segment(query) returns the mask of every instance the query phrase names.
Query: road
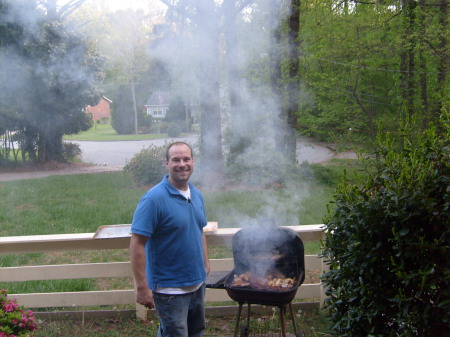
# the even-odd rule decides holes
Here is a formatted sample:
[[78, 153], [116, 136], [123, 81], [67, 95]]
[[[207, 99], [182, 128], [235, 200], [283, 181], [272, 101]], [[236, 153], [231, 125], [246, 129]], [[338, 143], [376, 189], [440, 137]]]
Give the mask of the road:
[[143, 149], [149, 147], [150, 145], [161, 146], [174, 141], [184, 141], [191, 145], [198, 141], [196, 136], [194, 137], [171, 138], [137, 141], [102, 141], [98, 142], [94, 141], [70, 141], [73, 143], [78, 143], [82, 152], [81, 160], [86, 163], [103, 166], [122, 167], [126, 165], [132, 158], [132, 157]]
[[[173, 141], [185, 141], [190, 144], [194, 144], [198, 141], [197, 137], [190, 137], [186, 138], [163, 139], [143, 141], [127, 141], [105, 142], [79, 141], [73, 142], [79, 144], [82, 151], [82, 162], [94, 165], [78, 164], [62, 164], [58, 167], [50, 167], [45, 169], [19, 170], [0, 172], [0, 181], [6, 181], [41, 178], [53, 175], [82, 174], [95, 173], [113, 171], [120, 171], [133, 156], [144, 148], [151, 145], [160, 146]], [[333, 151], [325, 146], [311, 142], [307, 140], [299, 140], [297, 144], [297, 157], [299, 162], [307, 162], [311, 164], [325, 162], [333, 158], [356, 158], [355, 152], [348, 152], [337, 154]]]
[[[185, 141], [190, 144], [195, 144], [198, 140], [197, 136], [183, 138], [163, 139], [140, 141], [107, 141], [103, 142], [83, 141], [72, 141], [80, 145], [82, 152], [82, 161], [84, 162], [102, 166], [123, 167], [135, 154], [151, 145], [160, 146], [173, 141]], [[297, 154], [298, 162], [307, 162], [311, 164], [325, 162], [336, 156], [336, 153], [324, 145], [317, 144], [306, 140], [299, 140], [297, 144]]]

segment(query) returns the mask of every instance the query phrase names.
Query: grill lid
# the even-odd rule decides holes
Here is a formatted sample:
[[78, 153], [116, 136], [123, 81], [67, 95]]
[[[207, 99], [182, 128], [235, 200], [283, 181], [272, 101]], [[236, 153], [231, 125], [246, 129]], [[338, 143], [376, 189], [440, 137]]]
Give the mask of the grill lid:
[[[239, 230], [233, 237], [232, 242], [232, 246], [235, 269], [229, 273], [224, 282], [224, 286], [229, 296], [235, 301], [261, 304], [266, 305], [285, 305], [292, 301], [295, 296], [297, 289], [304, 281], [304, 250], [303, 243], [295, 231], [287, 228], [279, 227], [262, 228], [260, 227], [252, 227]], [[293, 287], [283, 289], [275, 288], [273, 289], [248, 286], [243, 287], [233, 286], [233, 280], [235, 274], [239, 275], [247, 272], [259, 276], [264, 277], [271, 272], [280, 272], [286, 277], [295, 278], [296, 282]]]
[[232, 245], [235, 273], [240, 274], [250, 272], [253, 274], [263, 276], [272, 271], [279, 271], [287, 277], [298, 277], [303, 274], [302, 283], [304, 279], [304, 248], [303, 243], [295, 231], [288, 228], [278, 227], [250, 227], [242, 229], [235, 234], [232, 239]]

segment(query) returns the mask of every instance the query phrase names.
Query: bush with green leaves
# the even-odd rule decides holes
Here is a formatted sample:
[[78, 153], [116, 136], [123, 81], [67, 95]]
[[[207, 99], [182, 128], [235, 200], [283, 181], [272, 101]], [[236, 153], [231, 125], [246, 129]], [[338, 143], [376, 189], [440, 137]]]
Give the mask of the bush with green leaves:
[[79, 144], [71, 142], [64, 142], [63, 145], [63, 155], [65, 159], [65, 160], [70, 161], [80, 157], [82, 153], [82, 151]]
[[450, 275], [449, 250], [450, 228], [450, 126], [447, 113], [437, 128], [431, 126], [423, 135], [404, 136], [396, 142], [390, 136], [378, 142], [376, 171], [371, 172], [365, 186], [355, 186], [345, 182], [339, 185], [335, 199], [336, 206], [326, 220], [326, 240], [324, 244], [324, 255], [328, 260], [330, 271], [323, 275], [322, 279], [327, 286], [327, 306], [331, 319], [334, 336], [371, 336], [375, 337], [398, 336], [450, 336], [450, 294], [449, 287]]
[[168, 137], [179, 137], [182, 131], [182, 128], [180, 124], [175, 122], [170, 122], [172, 123], [169, 123], [167, 131]]
[[147, 148], [145, 148], [138, 153], [128, 162], [124, 168], [124, 170], [131, 178], [136, 185], [140, 185], [155, 184], [161, 181], [161, 180], [167, 171], [165, 165], [165, 157], [167, 144], [159, 147], [151, 145]]

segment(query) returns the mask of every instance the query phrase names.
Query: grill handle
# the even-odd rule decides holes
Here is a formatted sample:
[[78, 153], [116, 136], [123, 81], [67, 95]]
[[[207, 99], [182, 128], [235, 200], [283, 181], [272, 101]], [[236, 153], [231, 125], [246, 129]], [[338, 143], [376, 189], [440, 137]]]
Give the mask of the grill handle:
[[215, 272], [212, 272], [209, 274], [205, 283], [206, 288], [217, 289], [225, 289], [225, 281], [230, 273], [230, 271], [219, 271]]

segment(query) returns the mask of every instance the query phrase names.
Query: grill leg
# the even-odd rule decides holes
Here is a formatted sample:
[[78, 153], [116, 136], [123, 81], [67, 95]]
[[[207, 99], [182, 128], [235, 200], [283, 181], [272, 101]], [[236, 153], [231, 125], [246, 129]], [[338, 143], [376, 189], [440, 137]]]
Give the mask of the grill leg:
[[289, 305], [290, 313], [292, 320], [294, 332], [294, 333], [297, 337], [297, 329], [295, 320], [295, 316], [294, 315], [292, 303], [290, 301]]
[[251, 308], [251, 304], [249, 301], [247, 311], [247, 327], [249, 330], [250, 324], [250, 314]]
[[239, 302], [239, 307], [237, 316], [236, 321], [235, 329], [234, 333], [234, 337], [237, 337], [238, 332], [239, 328], [240, 319], [242, 310], [243, 303]]
[[286, 337], [286, 330], [285, 315], [286, 308], [285, 306], [281, 306], [279, 307], [280, 311], [280, 317], [281, 327], [282, 337]]

